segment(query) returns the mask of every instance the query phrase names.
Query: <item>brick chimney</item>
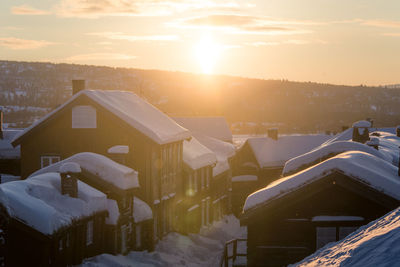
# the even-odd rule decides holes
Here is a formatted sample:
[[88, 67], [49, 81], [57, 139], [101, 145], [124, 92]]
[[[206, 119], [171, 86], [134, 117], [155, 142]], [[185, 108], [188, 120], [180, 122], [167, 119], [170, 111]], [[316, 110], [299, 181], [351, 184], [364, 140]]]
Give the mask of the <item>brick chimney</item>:
[[267, 131], [267, 133], [268, 137], [274, 140], [278, 140], [278, 129], [276, 128], [269, 128]]
[[369, 121], [365, 120], [361, 121], [359, 121], [354, 123], [352, 126], [353, 128], [352, 141], [362, 143], [364, 143], [369, 140], [369, 129], [372, 125], [373, 124]]
[[72, 162], [69, 162], [62, 164], [59, 170], [61, 178], [61, 194], [64, 195], [69, 195], [70, 197], [77, 198], [78, 194], [78, 186], [77, 182], [79, 174], [81, 173], [81, 169], [79, 165], [79, 164]]
[[81, 91], [85, 89], [85, 80], [72, 80], [72, 94], [74, 95]]

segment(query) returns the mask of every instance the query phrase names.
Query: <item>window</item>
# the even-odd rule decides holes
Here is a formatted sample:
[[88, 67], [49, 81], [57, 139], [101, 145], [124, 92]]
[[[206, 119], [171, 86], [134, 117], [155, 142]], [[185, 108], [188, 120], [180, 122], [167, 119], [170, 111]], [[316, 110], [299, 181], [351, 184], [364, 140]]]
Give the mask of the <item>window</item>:
[[43, 168], [60, 161], [60, 156], [41, 156], [41, 168]]
[[86, 245], [91, 245], [93, 242], [93, 220], [87, 222], [86, 237]]
[[316, 249], [318, 249], [331, 242], [335, 242], [336, 240], [336, 227], [317, 227], [316, 230]]
[[72, 108], [72, 128], [97, 128], [97, 126], [96, 109], [91, 106], [87, 106], [81, 105], [83, 106], [76, 106]]
[[62, 251], [63, 249], [63, 241], [62, 237], [59, 241], [59, 251]]
[[70, 245], [70, 235], [71, 234], [67, 233], [66, 240], [66, 247], [68, 248]]
[[127, 226], [125, 225], [123, 226], [121, 226], [121, 251], [124, 252], [127, 250]]

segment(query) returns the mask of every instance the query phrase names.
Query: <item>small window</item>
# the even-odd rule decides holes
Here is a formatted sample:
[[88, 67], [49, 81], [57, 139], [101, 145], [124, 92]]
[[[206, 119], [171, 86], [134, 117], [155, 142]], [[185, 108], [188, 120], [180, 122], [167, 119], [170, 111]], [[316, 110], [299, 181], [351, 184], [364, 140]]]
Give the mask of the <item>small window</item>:
[[62, 251], [63, 249], [63, 241], [62, 237], [59, 241], [59, 251]]
[[60, 161], [60, 156], [41, 156], [41, 168], [43, 168], [55, 163], [56, 163]]
[[72, 128], [97, 128], [97, 126], [96, 109], [91, 106], [85, 106], [81, 105], [83, 106], [76, 106], [72, 108]]
[[70, 245], [70, 235], [71, 234], [67, 233], [66, 240], [66, 247], [68, 248]]
[[316, 230], [316, 248], [318, 249], [322, 247], [331, 242], [335, 242], [336, 240], [336, 227], [317, 227]]
[[88, 221], [87, 225], [86, 234], [86, 245], [91, 245], [93, 242], [93, 220], [89, 221]]

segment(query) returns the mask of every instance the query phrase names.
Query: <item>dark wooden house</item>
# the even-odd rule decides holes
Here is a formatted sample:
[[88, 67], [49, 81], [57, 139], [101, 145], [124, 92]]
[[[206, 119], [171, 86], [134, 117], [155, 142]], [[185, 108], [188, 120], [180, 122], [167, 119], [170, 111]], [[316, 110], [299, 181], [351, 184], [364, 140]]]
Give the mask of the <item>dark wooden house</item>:
[[352, 151], [340, 154], [302, 172], [281, 179], [249, 196], [246, 201], [240, 223], [248, 228], [247, 253], [247, 266], [281, 266], [296, 262], [309, 255], [329, 242], [340, 240], [360, 226], [376, 219], [399, 206], [400, 202], [400, 180], [397, 173], [398, 168], [387, 162], [368, 153]]
[[80, 152], [92, 152], [108, 156], [108, 149], [116, 145], [121, 145], [129, 147], [129, 153], [125, 155], [125, 165], [138, 171], [139, 175], [140, 189], [138, 196], [152, 207], [154, 218], [154, 239], [158, 239], [173, 229], [174, 207], [180, 197], [176, 191], [176, 186], [181, 179], [182, 161], [182, 141], [190, 137], [190, 133], [156, 108], [133, 93], [120, 91], [82, 90], [76, 93], [65, 103], [28, 128], [13, 140], [13, 146], [21, 145], [21, 174], [24, 178], [39, 169]]
[[[10, 182], [0, 185], [0, 217], [2, 236], [5, 243], [5, 249], [2, 256], [6, 266], [69, 266], [81, 263], [82, 259], [104, 253], [105, 241], [105, 219], [107, 215], [106, 196], [97, 190], [75, 179], [75, 184], [69, 184], [65, 188], [74, 189], [75, 193], [68, 190], [62, 194], [59, 188], [64, 188], [62, 178], [59, 173], [48, 173], [33, 177], [27, 180]], [[67, 177], [67, 181], [71, 181], [71, 177]]]
[[184, 160], [183, 177], [182, 190], [185, 197], [181, 203], [179, 203], [180, 217], [180, 231], [184, 233], [195, 233], [199, 231], [201, 227], [211, 224], [212, 219], [211, 214], [211, 182], [213, 178], [212, 169], [215, 165], [217, 161], [215, 154], [210, 150], [199, 142], [196, 138], [192, 137], [190, 141], [184, 141], [183, 148], [183, 162]]

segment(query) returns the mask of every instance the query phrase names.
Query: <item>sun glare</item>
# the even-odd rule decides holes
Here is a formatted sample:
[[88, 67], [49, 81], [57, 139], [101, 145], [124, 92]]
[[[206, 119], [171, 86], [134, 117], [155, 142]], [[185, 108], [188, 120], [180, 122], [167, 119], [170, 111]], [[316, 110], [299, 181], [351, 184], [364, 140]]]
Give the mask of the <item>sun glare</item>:
[[206, 74], [210, 74], [212, 73], [221, 53], [222, 49], [221, 45], [215, 42], [212, 37], [208, 36], [204, 36], [197, 44], [195, 48], [196, 57], [199, 64], [203, 73]]

